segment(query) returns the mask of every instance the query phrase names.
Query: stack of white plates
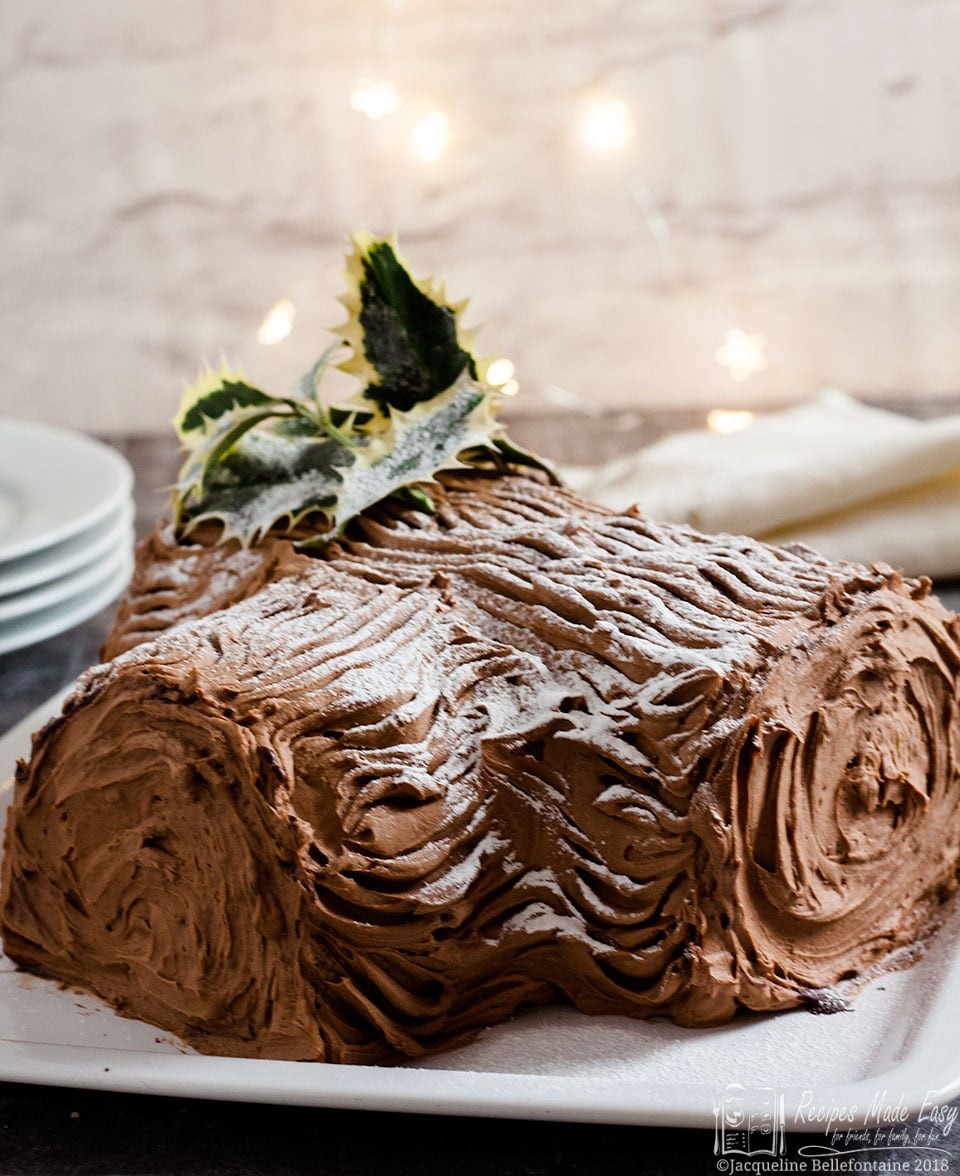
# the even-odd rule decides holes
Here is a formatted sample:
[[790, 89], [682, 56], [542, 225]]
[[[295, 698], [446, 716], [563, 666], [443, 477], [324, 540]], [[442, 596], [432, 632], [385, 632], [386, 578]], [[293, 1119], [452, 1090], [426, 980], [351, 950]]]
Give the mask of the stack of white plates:
[[113, 449], [83, 435], [47, 425], [0, 419], [0, 654], [21, 648], [66, 631], [97, 613], [117, 597], [128, 582], [132, 568], [133, 525], [132, 472], [127, 462]]

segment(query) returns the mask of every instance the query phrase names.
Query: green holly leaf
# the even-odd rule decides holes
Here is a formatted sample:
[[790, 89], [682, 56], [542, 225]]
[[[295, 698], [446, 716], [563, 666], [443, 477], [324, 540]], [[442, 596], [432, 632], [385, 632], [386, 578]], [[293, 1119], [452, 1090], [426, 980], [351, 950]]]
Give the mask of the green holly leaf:
[[493, 447], [507, 466], [525, 466], [546, 472], [555, 484], [560, 484], [560, 478], [552, 464], [547, 462], [531, 451], [513, 442], [505, 434], [493, 439]]
[[436, 514], [436, 506], [431, 496], [420, 486], [404, 486], [394, 493], [394, 497], [419, 511], [432, 515]]

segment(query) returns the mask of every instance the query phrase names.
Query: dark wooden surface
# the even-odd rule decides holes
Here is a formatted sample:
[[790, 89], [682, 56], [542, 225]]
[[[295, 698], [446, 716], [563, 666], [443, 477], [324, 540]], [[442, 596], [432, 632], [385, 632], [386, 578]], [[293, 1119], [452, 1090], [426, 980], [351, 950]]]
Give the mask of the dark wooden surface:
[[[0, 1176], [117, 1176], [138, 1174], [153, 1176], [330, 1173], [340, 1176], [397, 1176], [414, 1172], [430, 1176], [544, 1176], [555, 1173], [649, 1176], [685, 1176], [716, 1171], [712, 1132], [683, 1130], [464, 1119], [233, 1104], [0, 1084]], [[95, 661], [113, 613], [112, 607], [75, 630], [31, 648], [0, 657], [0, 732], [5, 731]], [[628, 414], [618, 421], [595, 424], [517, 420], [512, 435], [554, 458], [588, 463], [702, 418], [679, 412], [650, 419]], [[172, 442], [166, 438], [114, 438], [137, 473], [137, 528], [142, 535], [160, 512], [177, 463]], [[935, 1153], [880, 1149], [860, 1158], [879, 1166], [886, 1158], [906, 1161], [930, 1159]], [[960, 1125], [940, 1142], [948, 1171], [960, 1173]], [[955, 608], [960, 604], [959, 587], [945, 584], [941, 593]], [[788, 1159], [812, 1138], [797, 1136], [788, 1140]]]

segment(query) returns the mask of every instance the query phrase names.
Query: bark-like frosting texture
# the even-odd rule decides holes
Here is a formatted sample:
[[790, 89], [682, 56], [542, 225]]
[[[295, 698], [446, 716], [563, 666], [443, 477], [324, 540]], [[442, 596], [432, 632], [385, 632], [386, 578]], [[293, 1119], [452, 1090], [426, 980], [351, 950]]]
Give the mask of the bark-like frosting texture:
[[926, 932], [956, 880], [960, 827], [957, 723], [960, 626], [919, 581], [728, 536], [711, 537], [590, 506], [532, 479], [476, 476], [447, 480], [436, 518], [384, 506], [313, 560], [275, 539], [257, 549], [177, 547], [159, 533], [141, 549], [138, 573], [107, 648], [128, 651], [90, 672], [19, 770], [2, 871], [2, 927], [6, 951], [24, 966], [96, 991], [122, 1010], [178, 1033], [203, 1052], [361, 1062], [440, 1049], [508, 1016], [520, 1004], [565, 998], [587, 1013], [666, 1014], [687, 1025], [722, 1023], [740, 1007], [777, 1010], [816, 999], [816, 991], [865, 973]]

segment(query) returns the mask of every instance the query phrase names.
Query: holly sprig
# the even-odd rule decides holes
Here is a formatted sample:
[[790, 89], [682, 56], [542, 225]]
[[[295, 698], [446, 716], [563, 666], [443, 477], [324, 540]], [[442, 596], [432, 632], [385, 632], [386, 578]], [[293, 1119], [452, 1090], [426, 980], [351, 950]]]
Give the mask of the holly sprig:
[[[384, 498], [397, 494], [421, 510], [434, 509], [425, 487], [440, 471], [468, 467], [536, 466], [557, 480], [549, 465], [510, 441], [494, 417], [503, 395], [483, 378], [487, 365], [475, 357], [472, 339], [460, 320], [466, 304], [449, 304], [440, 283], [413, 279], [394, 242], [357, 231], [347, 259], [345, 292], [341, 298], [348, 316], [337, 337], [286, 397], [273, 395], [248, 383], [240, 373], [226, 369], [208, 370], [186, 391], [174, 424], [186, 453], [174, 495], [174, 517], [182, 535], [211, 520], [221, 524], [220, 541], [237, 539], [246, 547], [270, 532], [300, 531], [300, 542], [323, 542], [339, 534], [352, 518]], [[360, 379], [359, 391], [343, 405], [327, 406], [319, 391], [326, 370], [345, 347], [350, 355], [336, 366]], [[302, 535], [306, 522], [313, 538]]]

